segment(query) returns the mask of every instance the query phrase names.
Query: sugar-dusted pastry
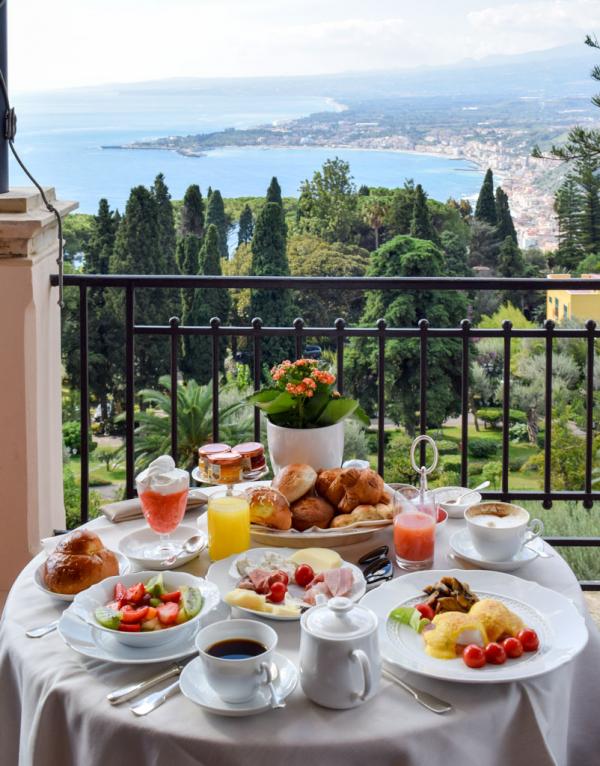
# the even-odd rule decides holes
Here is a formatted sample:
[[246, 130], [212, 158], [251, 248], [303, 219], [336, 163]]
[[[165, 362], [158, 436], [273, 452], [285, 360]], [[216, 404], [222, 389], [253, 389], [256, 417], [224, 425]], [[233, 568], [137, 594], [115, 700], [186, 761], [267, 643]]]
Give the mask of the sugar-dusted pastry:
[[97, 534], [87, 529], [78, 529], [62, 538], [45, 563], [43, 573], [44, 583], [49, 590], [62, 594], [76, 594], [108, 577], [117, 575], [119, 571], [118, 561], [114, 552], [106, 548]]

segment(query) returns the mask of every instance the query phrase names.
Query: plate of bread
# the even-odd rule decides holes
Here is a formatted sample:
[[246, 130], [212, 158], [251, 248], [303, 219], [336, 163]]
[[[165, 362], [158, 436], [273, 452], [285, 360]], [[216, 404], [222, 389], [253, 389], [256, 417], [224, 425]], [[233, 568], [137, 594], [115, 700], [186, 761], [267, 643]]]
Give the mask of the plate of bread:
[[393, 491], [376, 472], [369, 468], [337, 468], [318, 471], [306, 464], [290, 464], [279, 471], [272, 481], [244, 485], [250, 506], [251, 535], [254, 542], [275, 546], [300, 547], [310, 546], [331, 547], [358, 542], [371, 536], [378, 528], [391, 525], [393, 517]]
[[108, 577], [127, 574], [130, 569], [130, 564], [124, 556], [105, 547], [98, 535], [88, 529], [79, 529], [63, 536], [45, 561], [34, 572], [34, 582], [39, 588], [53, 598], [64, 601], [73, 601], [76, 594]]

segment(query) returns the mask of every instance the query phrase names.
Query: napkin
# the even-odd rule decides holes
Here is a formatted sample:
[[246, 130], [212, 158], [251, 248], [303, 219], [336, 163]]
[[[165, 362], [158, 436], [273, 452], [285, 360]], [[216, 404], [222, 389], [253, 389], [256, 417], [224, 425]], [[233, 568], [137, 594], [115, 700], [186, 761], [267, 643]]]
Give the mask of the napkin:
[[[137, 498], [105, 504], [101, 508], [102, 513], [113, 523], [118, 523], [142, 517], [141, 501]], [[198, 489], [194, 489], [189, 492], [186, 511], [199, 510], [201, 506], [208, 502], [208, 496]]]

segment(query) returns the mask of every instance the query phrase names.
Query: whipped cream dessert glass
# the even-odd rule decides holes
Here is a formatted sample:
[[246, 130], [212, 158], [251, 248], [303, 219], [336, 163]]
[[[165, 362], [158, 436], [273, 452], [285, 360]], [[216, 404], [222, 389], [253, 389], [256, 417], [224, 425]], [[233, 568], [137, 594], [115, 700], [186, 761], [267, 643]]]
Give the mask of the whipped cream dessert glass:
[[144, 516], [151, 529], [159, 535], [159, 543], [144, 551], [145, 558], [164, 559], [177, 553], [182, 549], [170, 539], [170, 534], [175, 531], [181, 522], [185, 513], [189, 487], [189, 475], [187, 471], [177, 468], [171, 456], [163, 455], [155, 460], [136, 477], [136, 485]]

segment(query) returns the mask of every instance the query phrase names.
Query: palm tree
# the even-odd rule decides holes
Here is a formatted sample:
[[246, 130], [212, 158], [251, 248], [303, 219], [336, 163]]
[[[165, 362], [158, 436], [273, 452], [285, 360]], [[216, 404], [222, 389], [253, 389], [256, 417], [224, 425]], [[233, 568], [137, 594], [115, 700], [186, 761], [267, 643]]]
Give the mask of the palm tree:
[[[189, 470], [197, 464], [197, 452], [199, 447], [213, 439], [212, 420], [212, 384], [199, 385], [193, 380], [178, 384], [177, 392], [178, 450], [177, 463]], [[163, 390], [144, 389], [139, 392], [143, 404], [149, 407], [136, 414], [135, 445], [136, 470], [141, 470], [159, 455], [171, 453], [171, 401], [170, 376], [163, 376], [158, 381]], [[219, 438], [233, 444], [252, 439], [253, 411], [245, 401], [247, 392], [242, 392], [232, 386], [226, 386], [221, 390], [219, 400]]]

